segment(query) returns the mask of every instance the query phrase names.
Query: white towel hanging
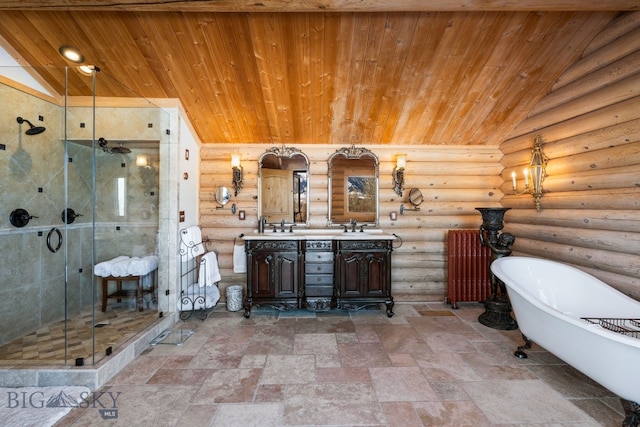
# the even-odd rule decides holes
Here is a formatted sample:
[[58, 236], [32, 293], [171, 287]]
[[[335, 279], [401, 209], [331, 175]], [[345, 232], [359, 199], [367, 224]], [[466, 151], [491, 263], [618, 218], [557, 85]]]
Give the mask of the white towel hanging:
[[244, 245], [234, 245], [233, 256], [233, 269], [234, 273], [246, 273], [247, 269], [245, 250]]
[[202, 242], [202, 237], [200, 228], [196, 225], [180, 231], [180, 251], [181, 259], [183, 262], [194, 258], [205, 253], [204, 246]]
[[201, 287], [208, 286], [212, 286], [221, 280], [217, 259], [215, 252], [209, 252], [204, 254], [201, 261], [199, 271], [199, 276], [198, 285]]

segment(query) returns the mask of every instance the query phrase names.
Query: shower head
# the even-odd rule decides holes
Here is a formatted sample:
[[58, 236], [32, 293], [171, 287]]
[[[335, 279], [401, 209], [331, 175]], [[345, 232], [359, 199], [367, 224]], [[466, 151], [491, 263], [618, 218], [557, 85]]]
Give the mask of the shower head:
[[124, 147], [122, 143], [119, 143], [121, 144], [117, 147], [112, 148], [111, 151], [112, 153], [125, 154], [131, 153], [131, 149]]
[[36, 135], [41, 133], [45, 131], [46, 129], [45, 127], [39, 126], [35, 126], [29, 121], [21, 117], [17, 117], [17, 121], [20, 125], [25, 122], [28, 124], [30, 128], [26, 130], [25, 134], [30, 135]]
[[132, 152], [129, 148], [123, 146], [123, 145], [122, 141], [118, 147], [110, 148], [108, 148], [108, 141], [101, 137], [98, 139], [98, 143], [101, 149], [105, 152], [113, 154], [127, 154]]

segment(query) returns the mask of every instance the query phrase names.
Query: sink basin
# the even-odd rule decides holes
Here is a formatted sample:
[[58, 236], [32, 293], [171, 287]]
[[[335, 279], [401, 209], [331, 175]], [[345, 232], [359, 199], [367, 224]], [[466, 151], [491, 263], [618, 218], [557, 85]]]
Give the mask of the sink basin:
[[278, 240], [355, 240], [396, 239], [393, 235], [385, 232], [380, 229], [368, 229], [365, 227], [363, 232], [359, 231], [359, 227], [356, 232], [345, 232], [343, 228], [318, 228], [314, 229], [306, 228], [293, 228], [292, 232], [288, 232], [288, 227], [285, 227], [285, 232], [277, 231], [274, 232], [272, 227], [268, 227], [263, 233], [259, 233], [258, 230], [253, 230], [252, 234], [243, 238], [253, 240], [259, 239]]

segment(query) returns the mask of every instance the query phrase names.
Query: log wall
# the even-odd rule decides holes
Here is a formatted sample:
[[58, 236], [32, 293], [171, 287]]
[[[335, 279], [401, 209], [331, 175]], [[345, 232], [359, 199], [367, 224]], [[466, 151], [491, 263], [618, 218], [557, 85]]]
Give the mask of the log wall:
[[[559, 78], [550, 93], [538, 102], [530, 114], [501, 145], [504, 184], [501, 188], [505, 195], [501, 202], [512, 209], [505, 216], [506, 230], [517, 236], [513, 254], [544, 257], [572, 264], [594, 275], [635, 298], [640, 299], [640, 40], [640, 13], [635, 12], [622, 16], [599, 34], [584, 52], [582, 57]], [[529, 160], [534, 135], [541, 135], [545, 143], [543, 150], [549, 158], [541, 211], [537, 213], [530, 195], [513, 196], [511, 190], [510, 173], [515, 170], [520, 173]], [[520, 191], [524, 185], [520, 179]]]
[[[446, 289], [446, 232], [451, 228], [477, 228], [482, 220], [475, 207], [498, 206], [503, 195], [500, 189], [502, 183], [500, 159], [502, 155], [497, 147], [464, 146], [415, 146], [363, 145], [379, 157], [379, 175], [380, 227], [399, 236], [402, 240], [396, 242], [392, 260], [393, 270], [393, 290], [396, 301], [443, 301]], [[229, 285], [246, 283], [246, 274], [233, 273], [233, 241], [239, 242], [241, 234], [251, 233], [257, 226], [257, 161], [259, 156], [272, 146], [262, 144], [250, 145], [206, 144], [201, 148], [200, 187], [200, 224], [204, 235], [211, 240], [207, 248], [217, 250], [222, 277], [221, 292]], [[328, 201], [327, 158], [341, 146], [329, 145], [292, 145], [307, 154], [311, 161], [309, 183], [311, 227], [322, 227], [327, 225]], [[232, 188], [230, 159], [232, 153], [240, 153], [244, 172], [244, 186], [240, 194], [232, 199], [223, 209], [218, 209], [214, 197], [215, 190], [220, 186]], [[398, 197], [393, 190], [392, 173], [397, 153], [408, 153], [403, 197]], [[409, 188], [420, 188], [425, 198], [419, 211], [407, 211], [405, 215], [399, 215], [402, 202], [408, 208], [412, 207], [406, 200]], [[238, 214], [232, 215], [230, 205], [236, 203], [237, 210], [245, 212], [246, 220], [240, 220]], [[389, 215], [393, 211], [397, 212], [397, 220], [392, 222]]]
[[[400, 236], [393, 254], [393, 289], [397, 301], [442, 301], [446, 292], [446, 233], [448, 229], [478, 227], [480, 219], [475, 207], [507, 206], [512, 208], [505, 217], [506, 230], [517, 236], [513, 254], [545, 257], [573, 264], [599, 277], [620, 290], [640, 299], [640, 98], [640, 45], [637, 35], [640, 30], [640, 12], [622, 16], [601, 32], [585, 50], [581, 59], [560, 76], [549, 94], [539, 101], [525, 120], [514, 129], [507, 140], [493, 146], [395, 145], [363, 145], [378, 155], [380, 162], [380, 227]], [[257, 228], [257, 158], [271, 145], [257, 144], [204, 144], [201, 154], [200, 221], [204, 235], [210, 239], [209, 248], [218, 251], [222, 276], [222, 288], [234, 284], [246, 284], [246, 274], [233, 274], [232, 253], [234, 239]], [[312, 227], [325, 227], [327, 222], [327, 158], [341, 146], [321, 144], [290, 144], [306, 153], [310, 159], [310, 214]], [[544, 150], [549, 159], [541, 211], [537, 213], [530, 195], [513, 196], [510, 173], [514, 170], [520, 173], [529, 160], [534, 136], [540, 134], [545, 142]], [[229, 205], [219, 210], [213, 196], [218, 186], [231, 186], [230, 158], [232, 153], [241, 153], [245, 177], [244, 190], [230, 201], [246, 214], [245, 221], [232, 214]], [[391, 174], [396, 153], [410, 153], [405, 173], [406, 189], [403, 199], [393, 192]], [[412, 186], [421, 189], [425, 200], [419, 211], [410, 211], [391, 222], [390, 212], [398, 212]]]

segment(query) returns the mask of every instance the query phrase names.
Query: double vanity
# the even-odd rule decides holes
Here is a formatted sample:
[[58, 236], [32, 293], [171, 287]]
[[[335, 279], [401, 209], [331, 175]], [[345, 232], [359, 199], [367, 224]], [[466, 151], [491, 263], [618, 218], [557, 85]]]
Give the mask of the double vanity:
[[384, 303], [389, 317], [393, 315], [393, 298], [391, 294], [391, 261], [392, 243], [396, 237], [377, 228], [379, 213], [379, 173], [377, 156], [367, 148], [353, 146], [340, 148], [327, 159], [328, 202], [326, 220], [327, 228], [310, 229], [309, 189], [312, 178], [309, 169], [309, 159], [304, 153], [293, 147], [282, 146], [269, 149], [258, 158], [258, 207], [259, 229], [244, 236], [247, 261], [247, 291], [244, 305], [246, 317], [250, 317], [252, 305], [266, 305], [282, 310], [295, 308], [316, 311], [326, 311], [332, 309], [355, 310]]
[[385, 304], [387, 316], [392, 317], [394, 301], [391, 292], [391, 254], [394, 235], [375, 229], [356, 231], [345, 229], [282, 229], [278, 227], [272, 230], [244, 235], [247, 262], [247, 293], [244, 305], [246, 318], [250, 317], [252, 305], [265, 305], [281, 309], [305, 308], [311, 311], [326, 311], [331, 309], [356, 310], [372, 305]]

